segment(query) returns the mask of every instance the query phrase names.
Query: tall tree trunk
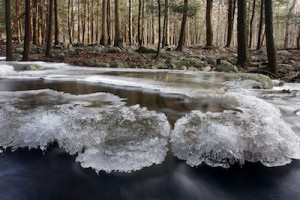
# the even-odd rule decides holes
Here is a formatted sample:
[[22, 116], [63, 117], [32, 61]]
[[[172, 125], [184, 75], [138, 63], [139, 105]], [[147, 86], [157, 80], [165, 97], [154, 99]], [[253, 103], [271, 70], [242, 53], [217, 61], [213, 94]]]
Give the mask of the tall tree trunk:
[[161, 4], [160, 0], [157, 0], [158, 8], [158, 41], [157, 52], [156, 57], [158, 57], [160, 52], [161, 42]]
[[92, 0], [91, 7], [91, 12], [90, 10], [91, 14], [91, 21], [90, 26], [91, 32], [91, 36], [90, 41], [91, 39], [91, 44], [94, 44], [94, 0]]
[[77, 13], [78, 17], [77, 22], [77, 42], [80, 43], [81, 41], [81, 33], [80, 35], [81, 31], [81, 11], [80, 2], [81, 1], [77, 0]]
[[207, 1], [206, 10], [206, 46], [212, 46], [213, 44], [213, 35], [211, 17], [213, 5], [213, 0], [207, 0], [206, 3]]
[[256, 6], [256, 0], [253, 0], [252, 11], [250, 22], [250, 31], [249, 38], [250, 36], [249, 41], [249, 48], [253, 47], [252, 46], [253, 32], [253, 24], [255, 16]]
[[238, 24], [237, 22], [238, 29], [237, 27], [238, 33], [238, 56], [237, 65], [242, 67], [246, 66], [249, 62], [249, 58], [248, 39], [248, 33], [247, 26], [248, 28], [247, 21], [247, 5], [246, 0], [238, 0]]
[[18, 16], [17, 25], [17, 33], [18, 43], [21, 43], [22, 41], [21, 36], [22, 38], [22, 27], [20, 19], [20, 14], [19, 1], [17, 0], [15, 2], [16, 5], [15, 8], [16, 15]]
[[38, 45], [38, 0], [33, 0], [33, 20], [32, 18], [33, 26], [33, 43], [34, 45]]
[[123, 40], [121, 30], [121, 24], [120, 9], [120, 5], [119, 0], [115, 0], [115, 33], [114, 42], [114, 46], [122, 48], [123, 46]]
[[181, 29], [179, 38], [178, 45], [176, 49], [176, 51], [182, 51], [183, 49], [184, 42], [185, 32], [187, 20], [188, 10], [189, 2], [188, 0], [184, 0], [184, 9], [182, 21], [181, 25]]
[[297, 49], [300, 49], [300, 25], [297, 27], [299, 27], [298, 30], [297, 43]]
[[7, 61], [11, 61], [13, 60], [12, 45], [12, 35], [11, 18], [11, 2], [10, 0], [6, 0], [5, 7], [6, 28], [6, 59]]
[[55, 0], [49, 0], [48, 22], [48, 28], [47, 41], [46, 52], [45, 56], [47, 57], [51, 57], [52, 38], [53, 26], [53, 1]]
[[23, 61], [29, 61], [30, 50], [31, 34], [31, 4], [31, 0], [26, 0], [25, 3], [25, 14], [26, 12], [25, 19], [25, 33], [24, 44]]
[[163, 31], [162, 46], [164, 47], [168, 45], [169, 45], [169, 0], [165, 0], [164, 16]]
[[55, 16], [55, 45], [59, 45], [60, 43], [59, 39], [60, 35], [60, 29], [59, 22], [60, 18], [59, 17], [58, 0], [54, 0]]
[[138, 44], [140, 48], [142, 46], [142, 42], [141, 29], [141, 21], [142, 5], [142, 0], [139, 0], [138, 9]]
[[102, 33], [101, 37], [100, 42], [101, 45], [106, 46], [108, 45], [108, 40], [107, 23], [107, 0], [102, 0]]
[[82, 19], [82, 42], [85, 43], [86, 29], [86, 18], [85, 20], [87, 13], [87, 0], [84, 0], [84, 4], [83, 7], [84, 7], [83, 11], [83, 15], [81, 21]]
[[257, 41], [257, 45], [256, 50], [260, 50], [261, 49], [262, 39], [262, 35], [264, 22], [263, 18], [264, 20], [264, 0], [261, 0], [260, 16], [259, 23], [258, 36]]
[[268, 66], [270, 71], [275, 74], [277, 73], [276, 57], [276, 53], [274, 40], [273, 33], [273, 9], [272, 0], [265, 0], [265, 21], [266, 27], [265, 25], [266, 37], [267, 54], [268, 60]]
[[131, 47], [132, 43], [132, 0], [129, 0], [129, 5], [128, 10], [129, 14], [128, 19], [128, 38], [129, 44]]
[[297, 3], [297, 0], [293, 0], [291, 7], [288, 9], [289, 4], [288, 2], [290, 1], [287, 1], [287, 16], [285, 26], [285, 31], [284, 46], [285, 49], [288, 48], [289, 43], [289, 39], [290, 25], [290, 21], [292, 16], [292, 12], [294, 9]]
[[71, 44], [73, 44], [73, 36], [72, 32], [73, 22], [71, 20], [72, 17], [71, 16], [72, 12], [71, 14], [71, 4], [72, 4], [74, 3], [70, 1], [72, 0], [68, 0], [68, 26], [69, 42]]
[[232, 39], [233, 30], [234, 26], [235, 12], [236, 4], [236, 0], [229, 0], [228, 7], [227, 24], [228, 22], [227, 33], [227, 42], [225, 47], [230, 47]]
[[111, 1], [109, 0], [107, 0], [107, 27], [108, 41], [108, 45], [111, 45], [112, 43], [112, 36], [111, 21]]

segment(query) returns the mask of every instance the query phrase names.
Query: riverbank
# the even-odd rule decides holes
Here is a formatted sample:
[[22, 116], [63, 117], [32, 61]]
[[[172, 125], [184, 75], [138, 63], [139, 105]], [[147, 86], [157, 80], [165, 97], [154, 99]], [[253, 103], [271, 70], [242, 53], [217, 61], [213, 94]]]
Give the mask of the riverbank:
[[[237, 60], [237, 56], [236, 49], [232, 48], [222, 48], [218, 47], [208, 48], [201, 46], [191, 46], [187, 47], [181, 52], [175, 51], [175, 46], [169, 46], [162, 49], [158, 57], [156, 57], [156, 48], [152, 47], [143, 47], [139, 49], [136, 47], [127, 46], [122, 49], [115, 47], [106, 47], [99, 45], [91, 45], [77, 44], [72, 46], [61, 44], [63, 45], [54, 46], [52, 50], [52, 55], [49, 59], [45, 57], [45, 48], [32, 45], [31, 50], [30, 59], [33, 61], [62, 62], [77, 66], [113, 68], [135, 68], [158, 69], [172, 69], [181, 70], [204, 71], [216, 71], [233, 73], [242, 72], [258, 73], [267, 75], [274, 79], [280, 79], [287, 82], [300, 82], [300, 50], [277, 50], [278, 75], [270, 73], [266, 70], [267, 64], [267, 54], [265, 50], [251, 51], [251, 64], [246, 68], [238, 68], [235, 64]], [[14, 58], [17, 60], [22, 60], [23, 46], [14, 46]], [[3, 44], [0, 49], [0, 56], [5, 56], [5, 47]]]

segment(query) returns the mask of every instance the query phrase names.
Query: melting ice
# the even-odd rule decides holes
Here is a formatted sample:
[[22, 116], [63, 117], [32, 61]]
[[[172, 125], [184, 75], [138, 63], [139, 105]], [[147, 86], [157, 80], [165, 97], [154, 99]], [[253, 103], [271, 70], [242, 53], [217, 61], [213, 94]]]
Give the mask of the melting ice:
[[171, 134], [172, 149], [174, 154], [179, 158], [185, 160], [189, 165], [194, 166], [205, 164], [212, 166], [219, 166], [227, 168], [232, 164], [237, 163], [243, 164], [247, 161], [254, 162], [260, 162], [266, 166], [280, 166], [291, 162], [291, 159], [300, 159], [300, 138], [295, 134], [287, 123], [283, 120], [279, 109], [263, 100], [253, 96], [249, 96], [233, 93], [227, 93], [224, 98], [234, 98], [240, 103], [239, 110], [228, 110], [223, 112], [215, 113], [210, 112], [206, 113], [199, 111], [194, 111], [177, 121], [174, 129]]
[[2, 99], [0, 103], [0, 144], [4, 149], [8, 147], [16, 148], [23, 147], [46, 149], [47, 145], [51, 142], [55, 141], [70, 154], [78, 154], [76, 161], [80, 162], [83, 167], [91, 167], [98, 171], [103, 170], [108, 172], [113, 171], [127, 172], [160, 163], [165, 159], [167, 148], [168, 139], [170, 131], [170, 126], [164, 114], [160, 114], [137, 106], [128, 107], [123, 105], [119, 98], [111, 94], [99, 93], [88, 95], [75, 96], [48, 90], [40, 90], [38, 91], [16, 92], [12, 93], [8, 92], [4, 92], [0, 93]]

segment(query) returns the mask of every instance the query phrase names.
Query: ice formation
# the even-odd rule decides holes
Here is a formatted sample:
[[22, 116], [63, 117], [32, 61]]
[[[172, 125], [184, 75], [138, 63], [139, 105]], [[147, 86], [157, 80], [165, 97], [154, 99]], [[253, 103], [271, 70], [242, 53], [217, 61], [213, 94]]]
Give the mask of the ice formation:
[[232, 164], [237, 163], [243, 164], [247, 161], [252, 162], [260, 162], [267, 167], [284, 165], [291, 162], [291, 159], [300, 159], [300, 139], [283, 120], [279, 109], [263, 100], [253, 96], [247, 96], [233, 93], [229, 93], [223, 98], [230, 98], [235, 97], [241, 106], [238, 107], [240, 111], [226, 110], [223, 112], [210, 112], [204, 113], [200, 111], [194, 111], [177, 121], [171, 135], [172, 150], [175, 156], [186, 161], [190, 166], [198, 166], [204, 163], [210, 166], [219, 166], [227, 168]]
[[[170, 130], [170, 126], [164, 114], [160, 114], [137, 106], [128, 107], [123, 104], [118, 97], [110, 94], [100, 93], [88, 95], [75, 96], [48, 90], [41, 90], [37, 91], [21, 92], [10, 93], [5, 92], [0, 94], [3, 97], [0, 103], [0, 144], [4, 149], [8, 147], [16, 148], [23, 147], [46, 149], [49, 143], [55, 141], [70, 154], [78, 154], [76, 161], [80, 162], [83, 167], [93, 167], [96, 171], [103, 170], [107, 172], [113, 171], [128, 172], [152, 165], [161, 163], [165, 158], [167, 150], [167, 146]], [[30, 102], [28, 106], [24, 105], [24, 101]], [[11, 98], [15, 95], [16, 98]]]
[[13, 67], [9, 65], [0, 64], [0, 78], [3, 78], [7, 76], [8, 75], [14, 74], [15, 72]]

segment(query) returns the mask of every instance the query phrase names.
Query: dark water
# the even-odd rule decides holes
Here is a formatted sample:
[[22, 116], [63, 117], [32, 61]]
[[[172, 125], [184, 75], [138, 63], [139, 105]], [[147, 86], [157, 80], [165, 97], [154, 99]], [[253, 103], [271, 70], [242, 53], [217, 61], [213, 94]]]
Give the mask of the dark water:
[[73, 158], [60, 149], [51, 147], [45, 155], [41, 152], [36, 150], [29, 151], [25, 149], [14, 152], [15, 153], [7, 152], [0, 156], [0, 200], [77, 200], [122, 199], [126, 200], [137, 199], [174, 199], [183, 200], [188, 199], [192, 200], [197, 199], [213, 200], [218, 199], [226, 200], [231, 199], [259, 199], [263, 200], [270, 199], [299, 199], [300, 161], [295, 161], [290, 165], [282, 167], [272, 168], [267, 168], [257, 164], [253, 164], [247, 163], [244, 167], [234, 166], [229, 169], [212, 168], [208, 167], [191, 168], [183, 162], [170, 158], [161, 165], [149, 167], [130, 174], [109, 174], [101, 173], [98, 175], [92, 170], [83, 170], [78, 163], [75, 163]]
[[[57, 147], [53, 145], [44, 153], [38, 150], [19, 149], [12, 153], [9, 149], [0, 156], [0, 200], [103, 200], [129, 200], [133, 199], [162, 200], [192, 200], [263, 199], [278, 199], [287, 200], [300, 199], [300, 161], [295, 161], [291, 164], [283, 167], [269, 168], [264, 167], [259, 164], [247, 163], [242, 167], [236, 165], [229, 169], [213, 168], [204, 166], [196, 168], [192, 168], [170, 155], [163, 164], [147, 168], [128, 174], [114, 173], [108, 174], [104, 173], [96, 174], [93, 170], [81, 168], [79, 164], [74, 162], [74, 158]], [[151, 110], [157, 110], [166, 114], [171, 123], [186, 113], [195, 108], [206, 111], [212, 109], [223, 111], [225, 106], [218, 101], [214, 101], [212, 107], [207, 104], [207, 100], [201, 102], [178, 95], [165, 95], [155, 91], [147, 91], [104, 85], [73, 82], [54, 82], [42, 80], [27, 81], [7, 80], [2, 79], [0, 83], [0, 91], [7, 91], [34, 90], [48, 88], [73, 94], [87, 94], [97, 92], [109, 92], [126, 99], [128, 105], [140, 104], [147, 107]]]

